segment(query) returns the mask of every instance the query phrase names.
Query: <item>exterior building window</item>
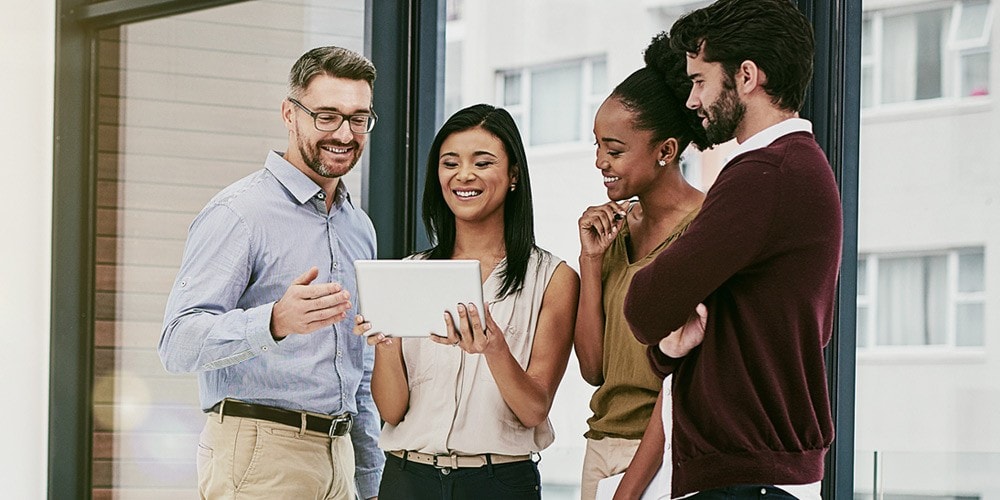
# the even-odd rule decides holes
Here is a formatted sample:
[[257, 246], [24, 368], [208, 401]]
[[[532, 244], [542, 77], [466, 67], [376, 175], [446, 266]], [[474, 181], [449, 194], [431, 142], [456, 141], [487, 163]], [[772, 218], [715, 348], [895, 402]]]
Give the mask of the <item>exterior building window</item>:
[[980, 347], [984, 345], [985, 286], [984, 273], [984, 252], [982, 247], [929, 253], [897, 255], [889, 254], [860, 255], [858, 265], [858, 347], [877, 348], [901, 346]]
[[990, 91], [989, 67], [990, 51], [990, 35], [993, 9], [989, 0], [958, 0], [943, 4], [937, 3], [915, 9], [874, 11], [867, 13], [862, 26], [862, 106], [868, 108], [900, 103], [945, 98], [963, 98], [988, 95]]
[[601, 56], [536, 67], [524, 68], [498, 72], [497, 85], [498, 100], [513, 116], [528, 145], [538, 145], [582, 142], [592, 134], [592, 119], [607, 94], [607, 67], [605, 57]]

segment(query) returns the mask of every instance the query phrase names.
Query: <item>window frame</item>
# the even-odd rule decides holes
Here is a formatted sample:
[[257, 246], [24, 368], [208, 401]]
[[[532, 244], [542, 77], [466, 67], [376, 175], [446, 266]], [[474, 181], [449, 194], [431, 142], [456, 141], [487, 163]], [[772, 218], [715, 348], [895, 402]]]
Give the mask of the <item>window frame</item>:
[[[908, 109], [919, 109], [933, 106], [937, 103], [948, 103], [991, 99], [992, 92], [984, 95], [960, 95], [963, 84], [963, 77], [961, 67], [963, 56], [979, 54], [991, 54], [990, 38], [992, 34], [992, 24], [996, 9], [995, 0], [988, 0], [987, 14], [981, 34], [976, 39], [958, 40], [957, 34], [964, 8], [962, 0], [939, 0], [916, 5], [889, 8], [867, 11], [862, 15], [862, 23], [871, 22], [871, 55], [861, 55], [862, 68], [872, 68], [872, 87], [866, 97], [869, 103], [862, 108], [866, 113], [874, 111]], [[905, 16], [912, 16], [936, 10], [946, 11], [948, 18], [944, 24], [946, 32], [940, 48], [942, 77], [941, 86], [941, 96], [927, 99], [911, 99], [897, 102], [885, 103], [882, 96], [884, 68], [882, 54], [884, 43], [884, 19]], [[988, 85], [993, 86], [991, 80]]]
[[[56, 0], [56, 41], [52, 256], [49, 405], [48, 498], [91, 498], [91, 414], [94, 289], [94, 198], [96, 165], [93, 156], [95, 128], [95, 43], [97, 30], [246, 0]], [[405, 0], [385, 1], [366, 0], [366, 21], [377, 44], [371, 44], [372, 58], [380, 72], [375, 97], [381, 120], [371, 138], [369, 171], [364, 181], [367, 209], [379, 234], [379, 257], [400, 257], [428, 244], [421, 230], [418, 201], [423, 187], [424, 160], [443, 105], [444, 0]], [[800, 8], [813, 23], [817, 44], [815, 73], [802, 114], [813, 121], [816, 138], [827, 153], [841, 189], [844, 212], [844, 245], [834, 338], [827, 350], [828, 381], [837, 437], [828, 455], [823, 487], [824, 498], [839, 498], [853, 495], [854, 427], [855, 307], [840, 307], [854, 302], [856, 296], [858, 159], [861, 0], [796, 0]]]
[[[607, 64], [607, 56], [603, 54], [582, 57], [578, 57], [534, 65], [498, 70], [495, 75], [495, 101], [508, 110], [518, 123], [525, 145], [533, 150], [556, 149], [589, 144], [589, 138], [592, 134], [591, 126], [592, 122], [588, 119], [581, 119], [577, 127], [578, 140], [561, 141], [536, 144], [532, 142], [532, 127], [531, 118], [526, 112], [531, 109], [531, 95], [534, 73], [557, 68], [580, 66], [580, 101], [578, 105], [581, 117], [587, 117], [594, 104], [600, 105], [606, 96], [595, 94], [593, 86], [593, 68], [595, 63], [600, 62]], [[518, 104], [508, 105], [505, 100], [506, 78], [513, 75], [520, 75], [520, 100]]]
[[[985, 350], [985, 345], [961, 346], [957, 344], [957, 309], [960, 304], [983, 304], [985, 314], [986, 302], [986, 289], [973, 292], [959, 292], [960, 255], [972, 251], [985, 255], [985, 246], [964, 246], [953, 248], [919, 251], [897, 252], [874, 252], [859, 254], [858, 261], [865, 260], [865, 283], [859, 283], [858, 308], [867, 307], [865, 318], [858, 313], [859, 321], [865, 322], [866, 339], [859, 338], [859, 349], [862, 354], [892, 355], [965, 353]], [[879, 261], [883, 259], [941, 257], [946, 257], [945, 323], [945, 344], [883, 345], [878, 343], [877, 327], [878, 321], [878, 278], [880, 269]]]
[[[94, 341], [96, 212], [97, 38], [100, 30], [245, 1], [236, 0], [55, 0], [57, 37], [55, 58], [52, 240], [47, 477], [47, 496], [51, 499], [75, 498], [92, 499], [93, 362]], [[427, 153], [418, 147], [434, 129], [433, 103], [440, 100], [438, 94], [422, 95], [420, 85], [434, 88], [437, 44], [432, 27], [443, 13], [443, 0], [378, 2], [366, 0], [366, 47], [380, 70], [376, 103], [381, 119], [370, 140], [371, 164], [362, 185], [378, 185], [364, 199], [372, 219], [379, 233], [379, 256], [401, 256], [417, 245], [413, 198], [401, 200], [395, 195], [408, 191], [422, 164], [411, 159]], [[381, 189], [381, 180], [387, 180], [388, 190]], [[396, 169], [399, 164], [409, 165], [409, 169]], [[401, 224], [400, 213], [409, 215]], [[370, 37], [381, 41], [372, 45]], [[389, 161], [398, 158], [410, 161]]]

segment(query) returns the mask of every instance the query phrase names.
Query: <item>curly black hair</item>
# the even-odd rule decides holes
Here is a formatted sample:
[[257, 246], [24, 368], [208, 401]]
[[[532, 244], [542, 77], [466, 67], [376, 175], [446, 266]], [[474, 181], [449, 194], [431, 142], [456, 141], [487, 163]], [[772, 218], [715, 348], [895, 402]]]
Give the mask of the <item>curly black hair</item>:
[[692, 142], [700, 151], [711, 145], [696, 111], [687, 108], [685, 104], [692, 85], [686, 74], [685, 53], [671, 48], [668, 33], [662, 32], [654, 37], [644, 53], [645, 67], [633, 72], [613, 90], [611, 97], [618, 100], [635, 115], [635, 127], [653, 132], [652, 142], [657, 142], [672, 138], [676, 138], [681, 152]]

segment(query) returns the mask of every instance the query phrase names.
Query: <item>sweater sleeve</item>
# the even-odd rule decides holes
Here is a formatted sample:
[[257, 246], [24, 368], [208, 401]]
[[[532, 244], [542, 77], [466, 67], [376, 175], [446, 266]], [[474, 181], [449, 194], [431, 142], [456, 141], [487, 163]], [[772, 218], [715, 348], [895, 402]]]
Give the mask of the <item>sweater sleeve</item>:
[[[780, 179], [779, 169], [770, 163], [744, 158], [727, 165], [707, 194], [702, 210], [685, 233], [636, 274], [629, 287], [624, 304], [624, 314], [636, 338], [643, 344], [653, 345], [683, 325], [698, 303], [705, 302], [709, 295], [738, 272], [749, 266], [759, 257], [768, 239], [775, 212]], [[650, 353], [651, 361], [656, 361], [654, 353]]]

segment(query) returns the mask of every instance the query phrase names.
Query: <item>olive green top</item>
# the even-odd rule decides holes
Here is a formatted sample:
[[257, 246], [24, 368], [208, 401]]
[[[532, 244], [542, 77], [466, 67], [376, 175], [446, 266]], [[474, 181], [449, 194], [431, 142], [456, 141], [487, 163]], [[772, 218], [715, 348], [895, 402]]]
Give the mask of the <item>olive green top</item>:
[[604, 256], [602, 270], [603, 305], [605, 318], [603, 364], [604, 383], [597, 388], [591, 399], [590, 407], [594, 415], [588, 419], [589, 431], [584, 435], [592, 440], [610, 437], [630, 439], [641, 439], [646, 427], [662, 384], [661, 380], [652, 370], [647, 359], [647, 347], [639, 343], [633, 335], [623, 315], [623, 306], [626, 294], [635, 273], [648, 264], [683, 233], [698, 212], [694, 210], [681, 221], [673, 232], [651, 252], [634, 262], [629, 261], [628, 245], [630, 230], [626, 222]]

